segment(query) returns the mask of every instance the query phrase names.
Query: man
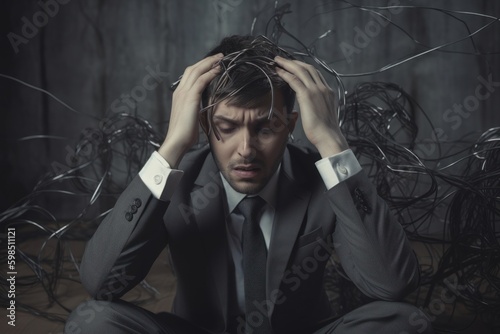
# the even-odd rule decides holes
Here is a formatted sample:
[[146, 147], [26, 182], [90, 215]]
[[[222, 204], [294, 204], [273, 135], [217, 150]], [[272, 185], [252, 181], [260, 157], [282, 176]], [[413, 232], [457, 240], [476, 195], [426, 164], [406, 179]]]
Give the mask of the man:
[[[186, 69], [174, 93], [168, 133], [163, 143], [120, 197], [114, 209], [101, 224], [86, 248], [80, 271], [82, 282], [94, 299], [79, 306], [70, 316], [66, 325], [66, 333], [419, 333], [432, 333], [430, 323], [423, 313], [411, 306], [397, 301], [417, 286], [419, 281], [418, 263], [402, 229], [365, 175], [340, 130], [336, 114], [337, 102], [332, 90], [315, 67], [293, 59], [264, 38], [233, 36], [225, 39], [204, 59]], [[177, 290], [171, 313], [154, 314], [118, 299], [142, 280], [161, 251], [168, 244], [177, 281]], [[332, 319], [328, 300], [322, 284], [325, 266], [334, 247], [346, 273], [366, 295], [376, 300], [338, 319]], [[293, 109], [295, 95], [299, 106], [304, 133], [318, 152], [301, 149], [287, 143], [299, 115]], [[208, 135], [209, 147], [187, 153], [198, 140], [199, 123]]]

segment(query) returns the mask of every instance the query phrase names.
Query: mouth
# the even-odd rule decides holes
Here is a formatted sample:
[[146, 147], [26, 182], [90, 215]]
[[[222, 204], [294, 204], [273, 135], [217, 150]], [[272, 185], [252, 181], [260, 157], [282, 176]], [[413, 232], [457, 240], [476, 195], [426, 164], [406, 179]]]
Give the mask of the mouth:
[[235, 175], [241, 178], [252, 178], [256, 176], [258, 176], [257, 175], [261, 169], [259, 166], [253, 164], [249, 164], [247, 165], [239, 165], [235, 166], [232, 170]]

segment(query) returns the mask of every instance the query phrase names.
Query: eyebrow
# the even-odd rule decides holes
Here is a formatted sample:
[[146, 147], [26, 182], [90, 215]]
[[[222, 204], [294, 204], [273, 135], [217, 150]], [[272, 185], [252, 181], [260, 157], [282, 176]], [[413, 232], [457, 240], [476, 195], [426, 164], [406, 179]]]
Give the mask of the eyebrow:
[[[214, 121], [222, 121], [227, 122], [233, 124], [239, 124], [238, 122], [232, 119], [225, 116], [219, 115], [213, 115]], [[268, 114], [264, 114], [266, 115], [259, 116], [253, 123], [264, 123], [268, 121], [269, 121], [268, 116]]]

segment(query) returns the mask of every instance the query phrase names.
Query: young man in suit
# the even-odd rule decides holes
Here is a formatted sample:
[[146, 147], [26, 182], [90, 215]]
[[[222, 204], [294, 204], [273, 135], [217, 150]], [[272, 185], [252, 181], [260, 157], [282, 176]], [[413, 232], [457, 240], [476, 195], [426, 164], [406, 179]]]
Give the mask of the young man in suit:
[[[168, 133], [163, 143], [119, 198], [114, 209], [101, 224], [87, 245], [80, 269], [82, 282], [94, 299], [81, 304], [70, 316], [66, 325], [66, 333], [328, 333], [433, 333], [430, 323], [424, 314], [413, 306], [398, 301], [419, 284], [419, 266], [403, 230], [364, 173], [341, 132], [336, 114], [337, 100], [320, 72], [312, 66], [293, 59], [266, 39], [247, 36], [233, 36], [225, 39], [204, 59], [186, 69], [174, 93]], [[143, 279], [152, 264], [168, 243], [177, 281], [177, 290], [171, 313], [154, 314], [118, 299]], [[323, 285], [324, 268], [334, 248], [345, 271], [362, 292], [376, 300], [337, 319], [331, 318], [331, 310]], [[302, 149], [288, 143], [288, 138], [294, 129], [299, 114], [292, 109], [297, 97], [304, 134], [318, 152]], [[210, 145], [199, 150], [189, 151], [197, 143], [200, 123], [206, 134]]]

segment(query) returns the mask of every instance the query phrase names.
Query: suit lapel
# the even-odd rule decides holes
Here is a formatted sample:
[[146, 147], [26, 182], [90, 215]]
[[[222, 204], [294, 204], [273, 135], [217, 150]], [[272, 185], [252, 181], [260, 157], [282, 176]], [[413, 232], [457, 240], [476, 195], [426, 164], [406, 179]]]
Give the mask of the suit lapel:
[[228, 292], [228, 264], [229, 266], [227, 235], [226, 228], [223, 201], [225, 197], [221, 179], [219, 172], [212, 155], [209, 154], [203, 165], [195, 183], [198, 188], [191, 193], [191, 203], [199, 203], [195, 206], [199, 209], [195, 216], [196, 223], [203, 241], [208, 259], [208, 267], [211, 268], [225, 322], [227, 324]]
[[273, 307], [278, 295], [270, 292], [277, 291], [279, 287], [296, 240], [301, 227], [311, 194], [309, 191], [300, 186], [295, 177], [292, 168], [289, 151], [286, 149], [283, 159], [283, 169], [280, 174], [279, 185], [278, 187], [276, 213], [268, 256], [267, 269], [268, 274], [266, 283], [268, 296], [272, 302], [270, 313], [272, 313]]
[[[190, 193], [191, 203], [199, 203], [193, 206], [199, 209], [194, 217], [208, 255], [208, 266], [211, 268], [225, 322], [227, 323], [228, 299], [228, 269], [229, 263], [227, 234], [225, 221], [224, 206], [225, 196], [219, 171], [211, 154], [209, 154], [206, 159], [195, 182], [195, 189]], [[273, 303], [270, 310], [271, 315], [278, 295], [269, 293], [278, 290], [303, 221], [311, 195], [310, 191], [301, 186], [294, 175], [289, 150], [286, 149], [283, 158], [282, 169], [280, 173], [277, 193], [276, 212], [270, 246], [268, 254], [267, 270], [268, 274], [266, 284], [268, 296]]]

